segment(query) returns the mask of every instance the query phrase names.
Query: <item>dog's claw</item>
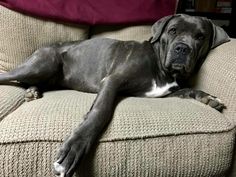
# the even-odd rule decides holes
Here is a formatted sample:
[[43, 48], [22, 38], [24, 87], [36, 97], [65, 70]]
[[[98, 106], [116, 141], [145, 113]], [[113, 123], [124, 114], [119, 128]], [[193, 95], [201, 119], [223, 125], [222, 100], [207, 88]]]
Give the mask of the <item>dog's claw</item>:
[[35, 100], [41, 97], [41, 96], [37, 87], [31, 87], [27, 89], [25, 94], [24, 97], [25, 101], [28, 102], [34, 100]]

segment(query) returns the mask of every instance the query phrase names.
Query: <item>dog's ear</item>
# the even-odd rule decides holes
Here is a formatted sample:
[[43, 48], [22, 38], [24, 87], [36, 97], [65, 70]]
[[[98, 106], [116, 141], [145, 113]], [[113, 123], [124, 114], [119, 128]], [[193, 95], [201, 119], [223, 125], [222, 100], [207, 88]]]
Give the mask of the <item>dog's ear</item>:
[[226, 42], [230, 41], [230, 39], [227, 33], [220, 27], [216, 25], [211, 21], [210, 22], [212, 26], [213, 32], [212, 40], [211, 49], [212, 49]]
[[152, 37], [150, 41], [152, 43], [156, 42], [160, 37], [165, 28], [165, 27], [172, 18], [174, 18], [175, 15], [169, 15], [171, 16], [167, 16], [162, 18], [153, 24], [152, 29], [151, 27]]

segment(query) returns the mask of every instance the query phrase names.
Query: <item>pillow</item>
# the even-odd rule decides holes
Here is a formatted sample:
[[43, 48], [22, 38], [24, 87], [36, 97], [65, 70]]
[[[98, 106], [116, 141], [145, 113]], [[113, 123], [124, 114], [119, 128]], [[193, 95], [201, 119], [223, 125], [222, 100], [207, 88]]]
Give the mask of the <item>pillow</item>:
[[122, 24], [133, 23], [154, 22], [161, 18], [161, 17], [175, 13], [176, 7], [178, 0], [125, 0], [68, 0], [64, 1], [38, 0], [31, 1], [13, 0], [5, 0], [0, 2], [0, 4], [12, 9], [29, 14], [42, 17], [46, 19], [50, 19], [68, 22], [92, 24]]

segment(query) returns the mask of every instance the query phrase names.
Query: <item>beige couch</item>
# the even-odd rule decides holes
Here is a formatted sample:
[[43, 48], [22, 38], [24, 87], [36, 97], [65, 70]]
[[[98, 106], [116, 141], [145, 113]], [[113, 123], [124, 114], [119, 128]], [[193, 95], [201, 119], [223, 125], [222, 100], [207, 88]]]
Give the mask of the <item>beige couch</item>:
[[[227, 105], [227, 110], [222, 114], [211, 108], [196, 101], [177, 98], [164, 98], [151, 99], [130, 97], [120, 102], [116, 110], [112, 121], [101, 137], [98, 143], [81, 165], [75, 176], [118, 177], [220, 177], [236, 176], [232, 171], [235, 141], [236, 103], [236, 40], [232, 39], [229, 43], [222, 45], [211, 51], [194, 82], [195, 87], [217, 96]], [[30, 102], [24, 102], [23, 96], [25, 89], [13, 86], [0, 85], [0, 177], [52, 177], [52, 164], [55, 159], [56, 152], [63, 140], [82, 120], [82, 116], [87, 112], [96, 95], [69, 90], [52, 91], [44, 93], [43, 98]], [[85, 26], [75, 26], [50, 22], [26, 16], [9, 10], [0, 6], [0, 71], [3, 72], [13, 68], [24, 61], [34, 50], [44, 45], [60, 41], [67, 41], [81, 39], [87, 39], [89, 34], [93, 37], [101, 36], [127, 40], [133, 39], [141, 41], [150, 38], [150, 26], [134, 26], [130, 27], [124, 26], [97, 26], [93, 27]]]

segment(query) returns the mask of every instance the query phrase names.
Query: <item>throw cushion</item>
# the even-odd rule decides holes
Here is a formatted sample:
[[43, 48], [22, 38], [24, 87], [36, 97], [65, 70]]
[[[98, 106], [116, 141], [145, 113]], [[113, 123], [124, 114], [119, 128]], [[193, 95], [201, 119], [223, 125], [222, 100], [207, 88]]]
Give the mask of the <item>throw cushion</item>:
[[104, 0], [86, 0], [88, 1], [80, 0], [54, 1], [48, 0], [40, 1], [42, 0], [27, 1], [27, 2], [19, 0], [5, 0], [0, 2], [0, 4], [12, 9], [29, 14], [42, 17], [46, 19], [59, 20], [61, 21], [72, 22], [79, 24], [83, 23], [90, 24], [115, 24], [134, 23], [153, 22], [161, 18], [161, 17], [175, 13], [176, 7], [178, 0], [139, 0], [140, 1], [134, 0], [108, 0], [110, 1]]

